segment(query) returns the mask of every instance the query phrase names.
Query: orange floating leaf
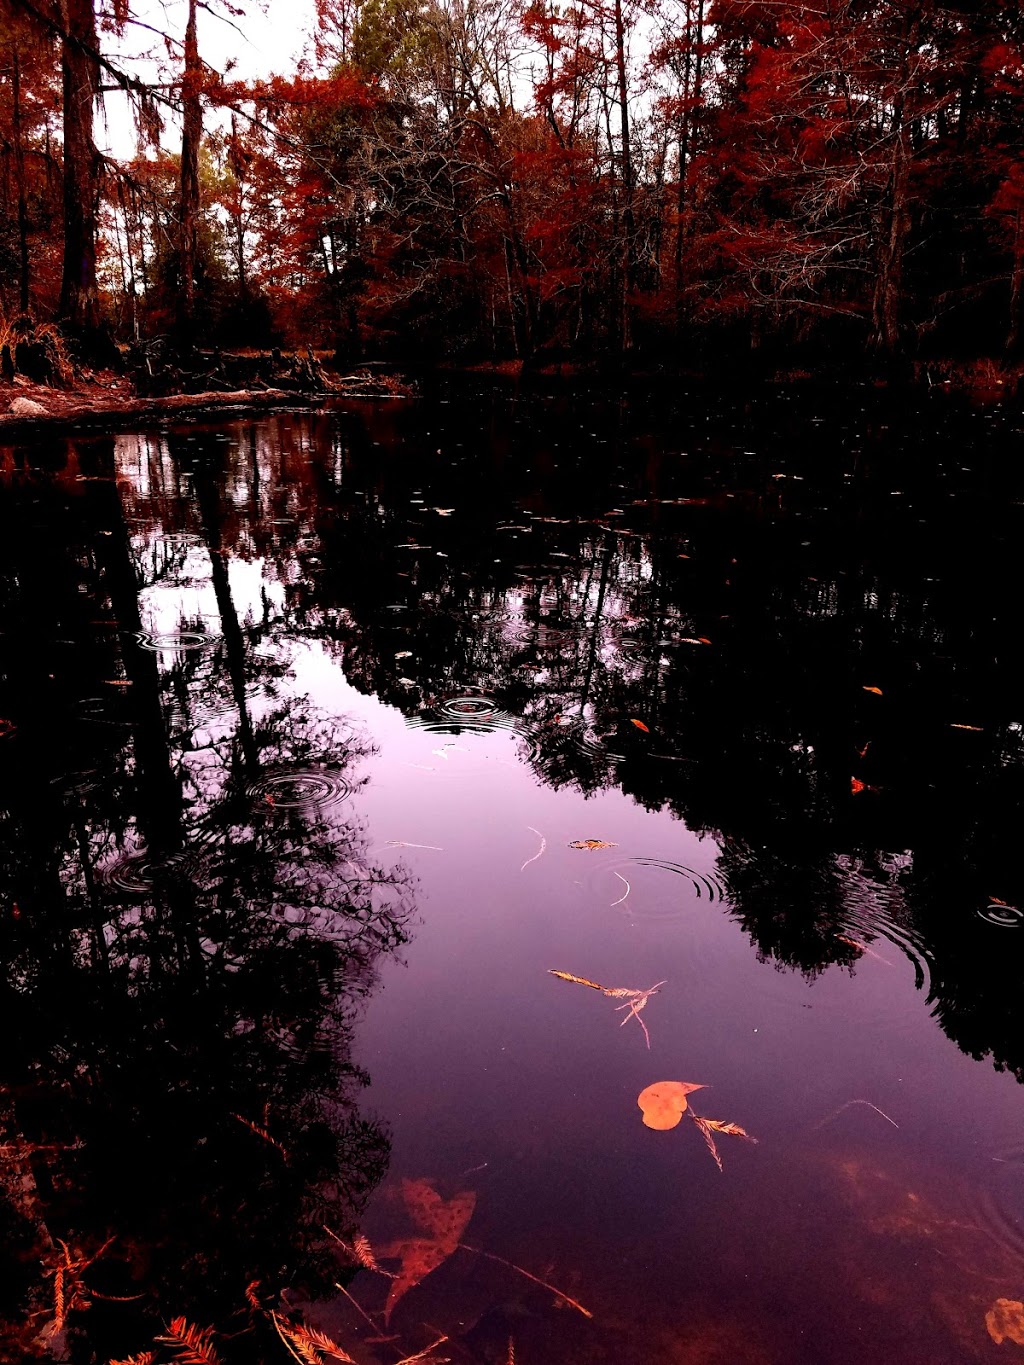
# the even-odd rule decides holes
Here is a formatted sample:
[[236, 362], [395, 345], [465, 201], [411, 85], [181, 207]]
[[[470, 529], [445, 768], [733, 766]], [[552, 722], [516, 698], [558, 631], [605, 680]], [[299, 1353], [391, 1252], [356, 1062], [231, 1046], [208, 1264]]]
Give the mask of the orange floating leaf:
[[950, 728], [955, 728], [968, 731], [977, 732], [983, 732], [983, 727], [972, 725], [957, 723], [950, 723]]
[[851, 778], [851, 790], [852, 794], [859, 794], [865, 790], [866, 784], [855, 777]]
[[880, 696], [884, 695], [881, 689], [876, 686], [863, 686], [862, 690]]
[[591, 839], [573, 841], [569, 843], [568, 847], [577, 850], [584, 850], [591, 851], [615, 847], [619, 846], [617, 844], [600, 840]]
[[643, 722], [638, 719], [632, 718], [631, 719], [630, 723], [637, 728], [645, 733], [649, 733], [649, 727]]
[[703, 1084], [672, 1081], [661, 1081], [646, 1087], [639, 1095], [637, 1103], [642, 1112], [644, 1125], [655, 1130], [663, 1131], [675, 1128], [688, 1108], [686, 1095], [705, 1087]]

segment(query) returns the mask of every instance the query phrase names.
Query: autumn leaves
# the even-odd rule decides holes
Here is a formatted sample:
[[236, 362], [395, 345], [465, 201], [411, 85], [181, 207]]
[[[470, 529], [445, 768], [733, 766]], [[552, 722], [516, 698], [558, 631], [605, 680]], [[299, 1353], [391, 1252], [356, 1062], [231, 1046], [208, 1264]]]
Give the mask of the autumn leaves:
[[[715, 1140], [715, 1133], [741, 1137], [755, 1143], [756, 1139], [735, 1123], [706, 1119], [696, 1114], [689, 1105], [687, 1096], [697, 1090], [706, 1088], [703, 1084], [664, 1079], [649, 1085], [641, 1091], [637, 1101], [645, 1127], [659, 1131], [674, 1129], [686, 1113], [699, 1129], [720, 1172], [724, 1167]], [[642, 1030], [648, 1050], [652, 1047], [650, 1035], [641, 1014], [650, 1000], [668, 982], [663, 980], [646, 989], [623, 987], [607, 987], [591, 979], [556, 969], [549, 969], [549, 974], [565, 982], [586, 987], [610, 998], [623, 1001], [616, 1008], [618, 1012], [625, 1012], [621, 1027], [634, 1018]], [[604, 840], [584, 839], [568, 844], [571, 849], [591, 852], [617, 846]]]

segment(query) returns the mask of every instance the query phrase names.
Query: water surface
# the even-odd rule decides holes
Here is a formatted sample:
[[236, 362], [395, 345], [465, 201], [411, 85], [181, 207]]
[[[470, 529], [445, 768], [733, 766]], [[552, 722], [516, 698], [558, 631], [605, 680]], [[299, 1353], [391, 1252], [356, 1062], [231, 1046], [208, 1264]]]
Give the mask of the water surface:
[[[143, 1351], [178, 1315], [207, 1328], [223, 1361], [285, 1360], [296, 1324], [325, 1331], [361, 1365], [394, 1365], [445, 1335], [433, 1358], [519, 1365], [1003, 1360], [1020, 1349], [987, 1313], [1024, 1295], [1024, 886], [1019, 857], [1024, 771], [1020, 665], [1021, 423], [1014, 413], [769, 394], [742, 405], [698, 399], [516, 397], [457, 389], [421, 401], [34, 444], [0, 451], [0, 871], [6, 1034], [2, 1081], [4, 1348], [12, 1359], [106, 1360]], [[637, 1096], [658, 1080], [703, 1084], [688, 1100], [698, 1117], [738, 1124], [759, 1141], [714, 1132], [722, 1171], [688, 1111], [671, 1131], [645, 1128]], [[661, 988], [631, 1017], [630, 1000], [550, 975], [554, 970], [615, 990]]]

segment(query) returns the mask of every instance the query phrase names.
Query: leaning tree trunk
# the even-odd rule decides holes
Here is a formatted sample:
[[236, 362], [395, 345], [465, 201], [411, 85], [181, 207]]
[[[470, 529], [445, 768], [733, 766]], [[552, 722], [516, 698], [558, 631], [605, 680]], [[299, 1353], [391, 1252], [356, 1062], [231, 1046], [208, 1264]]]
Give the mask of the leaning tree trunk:
[[177, 314], [178, 339], [184, 348], [194, 346], [196, 309], [195, 282], [198, 251], [199, 185], [199, 147], [202, 135], [202, 117], [201, 100], [202, 70], [199, 57], [196, 25], [197, 0], [190, 0], [184, 48], [184, 70], [182, 84], [183, 127], [180, 172], [179, 234], [180, 280]]
[[64, 255], [59, 314], [69, 331], [87, 344], [96, 338], [100, 321], [96, 268], [96, 249], [100, 160], [93, 136], [94, 107], [99, 94], [96, 21], [92, 0], [59, 0], [62, 31], [61, 56], [63, 79], [63, 178]]

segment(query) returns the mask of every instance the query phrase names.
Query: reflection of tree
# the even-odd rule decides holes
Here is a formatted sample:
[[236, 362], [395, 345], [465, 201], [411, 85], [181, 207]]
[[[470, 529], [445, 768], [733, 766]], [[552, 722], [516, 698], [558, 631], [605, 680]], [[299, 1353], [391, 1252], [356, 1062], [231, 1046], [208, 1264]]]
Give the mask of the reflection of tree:
[[[813, 975], [832, 963], [851, 966], [887, 932], [931, 963], [938, 1018], [972, 1052], [1014, 1053], [1016, 1009], [980, 986], [993, 945], [983, 922], [975, 958], [957, 948], [987, 894], [1021, 903], [1024, 883], [1007, 855], [1024, 798], [1013, 692], [997, 652], [1014, 619], [1012, 539], [988, 514], [965, 519], [962, 504], [915, 480], [919, 461], [936, 468], [927, 424], [906, 423], [896, 438], [892, 412], [867, 440], [886, 443], [888, 466], [844, 482], [839, 464], [816, 466], [805, 482], [775, 479], [801, 434], [771, 428], [754, 412], [751, 443], [774, 451], [762, 462], [725, 453], [727, 482], [684, 470], [675, 479], [652, 457], [642, 474], [566, 454], [582, 428], [549, 417], [474, 437], [496, 450], [494, 481], [464, 489], [460, 473], [430, 470], [431, 492], [418, 503], [434, 439], [348, 422], [344, 437], [318, 430], [304, 462], [294, 458], [302, 437], [264, 430], [257, 438], [262, 500], [237, 527], [237, 545], [258, 544], [285, 590], [287, 626], [338, 650], [350, 682], [411, 714], [433, 715], [445, 696], [483, 690], [521, 723], [525, 752], [542, 782], [590, 792], [615, 783], [649, 809], [665, 808], [723, 842], [720, 866], [737, 917], [766, 958]], [[275, 536], [270, 494], [286, 471], [294, 522]], [[984, 735], [971, 739], [949, 727], [956, 719], [986, 720]], [[911, 874], [876, 854], [910, 850]], [[517, 460], [551, 476], [541, 489], [528, 471], [516, 476]], [[999, 838], [986, 835], [987, 813], [998, 809]], [[451, 519], [430, 511], [430, 501], [459, 509]], [[957, 573], [941, 573], [955, 542]], [[703, 470], [720, 458], [710, 437]], [[884, 703], [862, 688], [883, 683]], [[950, 449], [962, 439], [950, 414]], [[454, 421], [449, 424], [467, 446], [473, 439]], [[557, 442], [561, 474], [549, 458]]]
[[[401, 943], [411, 903], [407, 882], [369, 862], [365, 832], [337, 806], [262, 793], [265, 774], [326, 773], [340, 791], [366, 746], [301, 698], [264, 706], [248, 726], [220, 706], [200, 745], [192, 731], [167, 729], [179, 678], [139, 645], [141, 568], [112, 481], [77, 485], [40, 478], [31, 491], [44, 505], [37, 524], [22, 527], [5, 499], [0, 630], [21, 638], [21, 649], [5, 656], [0, 698], [19, 726], [0, 758], [0, 901], [4, 918], [2, 993], [6, 1028], [0, 1099], [4, 1160], [2, 1313], [10, 1358], [34, 1355], [48, 1320], [51, 1351], [66, 1335], [79, 1359], [127, 1355], [177, 1312], [244, 1334], [241, 1358], [263, 1358], [246, 1310], [246, 1290], [271, 1303], [287, 1285], [314, 1294], [334, 1281], [337, 1261], [322, 1225], [347, 1226], [387, 1167], [388, 1143], [381, 1128], [360, 1118], [353, 1097], [364, 1078], [348, 1059], [357, 1002], [373, 987], [375, 960]], [[234, 676], [247, 665], [240, 626], [231, 651], [204, 656], [203, 691], [237, 696]], [[85, 446], [78, 460], [109, 479], [110, 449]], [[71, 638], [79, 647], [77, 668], [53, 657], [54, 641]], [[226, 576], [215, 599], [223, 615], [232, 610]]]

